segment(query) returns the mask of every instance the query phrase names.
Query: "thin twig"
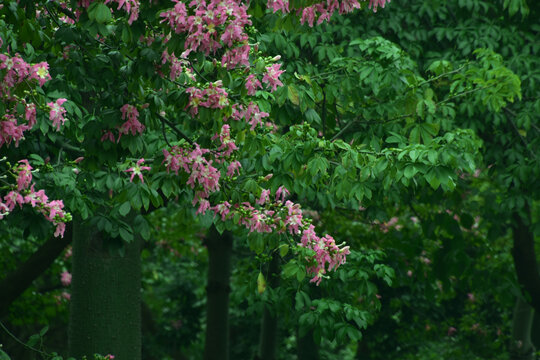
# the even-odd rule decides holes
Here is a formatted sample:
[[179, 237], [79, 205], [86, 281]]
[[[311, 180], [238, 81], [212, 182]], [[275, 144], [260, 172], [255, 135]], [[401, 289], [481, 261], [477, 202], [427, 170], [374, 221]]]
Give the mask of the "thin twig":
[[333, 137], [332, 138], [330, 141], [334, 141], [338, 138], [353, 124], [357, 122], [357, 120], [354, 120], [349, 122]]
[[0, 327], [11, 337], [17, 342], [25, 347], [26, 347], [34, 351], [46, 356], [49, 356], [49, 354], [30, 346], [23, 342], [8, 330], [2, 322], [0, 320]]
[[423, 82], [417, 85], [418, 87], [422, 86], [431, 82], [433, 82], [443, 77], [445, 77], [459, 72], [467, 66], [469, 65], [467, 63], [459, 68], [449, 72], [445, 73], [442, 74], [433, 78], [426, 80]]
[[529, 152], [531, 154], [532, 158], [536, 160], [536, 156], [533, 151], [529, 148], [529, 145], [525, 138], [519, 133], [519, 130], [512, 119], [511, 118], [507, 116], [507, 118], [511, 124], [516, 133], [519, 137], [523, 143], [525, 147]]
[[162, 127], [162, 131], [164, 139], [167, 145], [172, 148], [172, 146], [169, 142], [166, 135], [165, 122], [163, 121], [161, 121]]
[[189, 144], [193, 145], [196, 143], [192, 140], [180, 130], [177, 128], [176, 128], [175, 124], [161, 115], [159, 114], [157, 114], [161, 121], [165, 123], [174, 130], [177, 135], [186, 140]]
[[472, 89], [455, 95], [435, 103], [435, 106], [448, 102], [456, 98], [464, 96], [475, 92], [484, 90], [494, 86], [496, 84], [492, 84], [484, 87]]

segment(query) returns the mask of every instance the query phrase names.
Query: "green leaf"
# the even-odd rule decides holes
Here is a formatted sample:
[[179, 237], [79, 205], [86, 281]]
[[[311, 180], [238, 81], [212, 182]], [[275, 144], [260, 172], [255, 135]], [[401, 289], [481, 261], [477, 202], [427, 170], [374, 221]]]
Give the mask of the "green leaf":
[[283, 266], [283, 277], [285, 278], [289, 278], [295, 275], [298, 270], [298, 266], [296, 262], [297, 261], [291, 260], [290, 262]]
[[89, 18], [94, 19], [97, 23], [102, 24], [107, 22], [111, 20], [112, 19], [112, 15], [110, 10], [105, 4], [101, 3], [99, 3], [93, 10], [91, 15], [90, 9], [89, 12]]
[[119, 227], [119, 234], [122, 239], [127, 242], [131, 242], [132, 241], [134, 237], [133, 236], [132, 230], [127, 228], [121, 227]]
[[129, 212], [131, 208], [131, 205], [129, 201], [125, 201], [119, 208], [119, 212], [122, 216], [126, 216]]
[[407, 166], [404, 171], [404, 176], [409, 179], [411, 178], [417, 173], [418, 169], [413, 165], [407, 165]]
[[300, 291], [295, 294], [295, 309], [296, 311], [300, 311], [303, 309], [304, 305], [304, 298], [301, 291]]
[[438, 177], [437, 176], [436, 171], [433, 170], [435, 169], [431, 169], [425, 176], [426, 181], [429, 183], [431, 187], [435, 190], [439, 187], [440, 183], [440, 181]]
[[45, 334], [46, 334], [49, 329], [49, 327], [47, 324], [45, 327], [41, 329], [39, 333], [42, 338]]
[[0, 349], [0, 360], [11, 360], [11, 359], [8, 355], [8, 354], [4, 352], [4, 351]]
[[289, 250], [289, 245], [287, 244], [283, 244], [279, 246], [279, 250], [280, 254], [281, 257], [285, 257]]
[[298, 106], [299, 104], [299, 98], [298, 91], [294, 85], [289, 85], [287, 86], [288, 92], [288, 97], [289, 99], [293, 104]]

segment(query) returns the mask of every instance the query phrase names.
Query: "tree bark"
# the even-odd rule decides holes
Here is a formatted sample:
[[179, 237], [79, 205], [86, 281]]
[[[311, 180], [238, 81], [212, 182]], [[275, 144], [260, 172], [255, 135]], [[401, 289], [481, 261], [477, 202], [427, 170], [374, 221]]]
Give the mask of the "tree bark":
[[206, 339], [203, 360], [229, 360], [229, 326], [228, 321], [231, 265], [231, 261], [233, 238], [231, 232], [224, 232], [221, 236], [217, 231], [212, 225], [205, 242], [208, 250], [209, 258], [207, 293]]
[[531, 340], [531, 332], [535, 311], [521, 296], [517, 298], [513, 316], [512, 327], [512, 342], [510, 352], [510, 360], [533, 360], [536, 358], [535, 353], [535, 348]]
[[320, 360], [319, 354], [318, 347], [313, 338], [313, 330], [309, 330], [304, 336], [300, 336], [299, 332], [297, 332], [297, 352], [298, 360]]
[[7, 315], [10, 304], [15, 300], [42, 274], [47, 270], [54, 261], [71, 241], [72, 235], [72, 225], [68, 222], [63, 238], [57, 238], [52, 236], [33, 254], [22, 264], [16, 269], [0, 281], [0, 317]]
[[[263, 360], [275, 360], [276, 357], [278, 320], [275, 314], [272, 313], [268, 304], [264, 304], [260, 336], [258, 359]], [[278, 252], [274, 252], [268, 270], [268, 286], [275, 289], [279, 283], [279, 274], [280, 258]]]
[[94, 353], [114, 355], [116, 360], [141, 360], [141, 281], [140, 238], [136, 236], [131, 243], [122, 242], [118, 239], [111, 239], [82, 223], [74, 223], [73, 236], [73, 274], [69, 329], [69, 355], [78, 358], [85, 356], [91, 358]]
[[530, 209], [526, 206], [525, 213], [525, 219], [517, 212], [513, 214], [513, 221], [512, 225], [513, 233], [513, 246], [512, 253], [518, 281], [522, 288], [530, 299], [530, 304], [536, 311], [540, 312], [540, 273], [538, 270], [538, 265], [535, 252], [534, 236], [529, 227], [530, 223]]

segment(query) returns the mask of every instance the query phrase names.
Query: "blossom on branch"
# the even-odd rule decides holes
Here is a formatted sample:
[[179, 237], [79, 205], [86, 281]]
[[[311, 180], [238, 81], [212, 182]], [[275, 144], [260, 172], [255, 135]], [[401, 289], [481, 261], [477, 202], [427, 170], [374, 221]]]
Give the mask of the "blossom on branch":
[[132, 182], [135, 175], [136, 176], [137, 175], [142, 183], [144, 183], [144, 181], [142, 171], [151, 170], [151, 167], [145, 166], [141, 166], [144, 162], [144, 158], [140, 158], [137, 162], [135, 166], [124, 171], [127, 172], [131, 172], [130, 182]]
[[56, 129], [58, 132], [60, 130], [60, 126], [64, 124], [66, 119], [65, 120], [64, 115], [66, 112], [65, 108], [62, 105], [68, 100], [64, 98], [61, 98], [56, 100], [56, 102], [50, 102], [46, 105], [48, 105], [50, 109], [49, 115], [50, 119], [53, 123], [53, 126], [57, 128]]
[[284, 70], [280, 70], [281, 64], [277, 63], [267, 67], [266, 68], [266, 72], [262, 79], [264, 83], [265, 83], [270, 87], [272, 92], [275, 91], [278, 86], [282, 86], [284, 84], [279, 80], [279, 76], [284, 72], [286, 72]]

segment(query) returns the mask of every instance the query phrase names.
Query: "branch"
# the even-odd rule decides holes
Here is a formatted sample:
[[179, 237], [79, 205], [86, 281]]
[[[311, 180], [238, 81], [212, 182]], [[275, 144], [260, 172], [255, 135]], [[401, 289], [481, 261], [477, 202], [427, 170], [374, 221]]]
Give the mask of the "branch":
[[46, 271], [49, 267], [71, 241], [72, 235], [72, 226], [69, 222], [66, 226], [65, 234], [63, 238], [56, 238], [52, 236], [29, 258], [15, 270], [0, 281], [0, 316], [4, 315], [8, 310], [10, 304], [20, 296], [42, 273]]
[[349, 122], [333, 137], [332, 137], [330, 141], [333, 141], [340, 137], [347, 129], [355, 123], [357, 122], [357, 120], [353, 120]]
[[176, 128], [175, 124], [158, 113], [157, 115], [163, 123], [165, 123], [174, 130], [177, 135], [186, 140], [189, 144], [193, 145], [196, 143], [192, 140], [180, 130], [177, 128]]

